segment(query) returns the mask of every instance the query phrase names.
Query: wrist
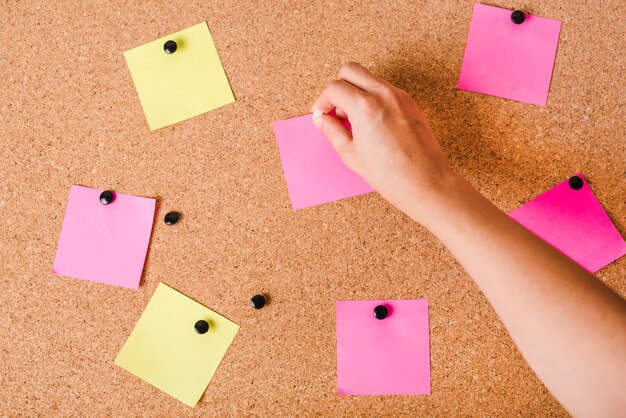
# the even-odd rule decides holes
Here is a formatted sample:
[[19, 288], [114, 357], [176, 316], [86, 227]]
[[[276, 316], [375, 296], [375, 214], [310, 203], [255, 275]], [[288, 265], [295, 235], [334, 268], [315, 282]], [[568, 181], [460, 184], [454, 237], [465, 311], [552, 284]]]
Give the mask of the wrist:
[[472, 235], [481, 227], [492, 228], [499, 223], [510, 221], [509, 217], [494, 205], [484, 196], [460, 175], [455, 174], [444, 181], [443, 186], [429, 202], [428, 207], [419, 222], [443, 242], [446, 243], [454, 239], [462, 232]]
[[448, 168], [432, 182], [433, 184], [426, 188], [420, 187], [415, 187], [410, 200], [406, 207], [405, 213], [414, 220], [433, 232], [437, 231], [451, 216], [463, 206], [473, 193], [478, 193], [464, 178]]

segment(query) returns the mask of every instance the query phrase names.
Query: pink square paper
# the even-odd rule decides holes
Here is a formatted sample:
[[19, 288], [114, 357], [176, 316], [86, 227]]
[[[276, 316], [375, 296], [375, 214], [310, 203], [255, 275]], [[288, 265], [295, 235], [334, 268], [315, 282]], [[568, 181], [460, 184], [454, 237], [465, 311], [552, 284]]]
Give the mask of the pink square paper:
[[303, 116], [275, 122], [273, 125], [277, 141], [289, 194], [293, 210], [296, 210], [363, 194], [374, 191], [361, 177], [345, 166], [322, 132], [316, 128], [312, 121], [311, 115]]
[[[338, 394], [342, 396], [357, 395], [396, 395], [431, 394], [430, 379], [429, 328], [428, 307], [428, 300], [387, 300], [336, 301], [337, 371]], [[389, 313], [385, 319], [379, 320], [374, 317], [373, 310], [378, 305], [385, 305]]]
[[546, 105], [559, 37], [561, 21], [526, 14], [525, 22], [517, 25], [511, 21], [511, 10], [475, 3], [458, 86], [461, 89], [496, 96], [542, 106]]
[[509, 213], [511, 217], [592, 273], [607, 265], [626, 254], [626, 243], [605, 212], [581, 174], [577, 174], [584, 181], [582, 189], [576, 190], [571, 188], [568, 179], [522, 206]]
[[114, 201], [108, 205], [103, 205], [99, 199], [102, 190], [74, 185], [71, 189], [52, 271], [55, 274], [102, 283], [136, 289], [139, 285], [152, 229], [155, 207], [155, 199], [134, 196], [116, 193]]

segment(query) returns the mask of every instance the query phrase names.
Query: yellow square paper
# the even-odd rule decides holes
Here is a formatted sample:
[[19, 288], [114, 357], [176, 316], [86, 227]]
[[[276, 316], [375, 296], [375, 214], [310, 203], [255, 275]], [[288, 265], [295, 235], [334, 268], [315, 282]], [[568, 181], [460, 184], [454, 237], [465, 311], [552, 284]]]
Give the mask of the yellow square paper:
[[[206, 23], [199, 24], [127, 51], [124, 55], [146, 116], [150, 129], [153, 130], [174, 124], [230, 103], [234, 102], [234, 97]], [[169, 55], [163, 50], [164, 43], [169, 40], [177, 42], [177, 50]]]
[[[116, 364], [168, 394], [190, 406], [195, 406], [204, 392], [239, 328], [238, 325], [164, 284], [160, 283], [131, 334], [115, 360]], [[194, 326], [199, 319], [209, 322], [209, 330], [204, 334], [196, 333]]]

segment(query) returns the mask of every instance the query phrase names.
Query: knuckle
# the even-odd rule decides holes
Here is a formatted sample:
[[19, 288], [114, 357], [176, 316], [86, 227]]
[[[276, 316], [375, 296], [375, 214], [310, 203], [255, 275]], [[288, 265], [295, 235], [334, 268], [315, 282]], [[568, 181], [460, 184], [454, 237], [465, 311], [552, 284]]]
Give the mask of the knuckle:
[[344, 141], [333, 141], [333, 145], [335, 150], [342, 158], [347, 155], [348, 151], [347, 143]]
[[390, 100], [395, 98], [396, 94], [396, 93], [392, 87], [386, 85], [382, 85], [379, 89], [379, 95], [386, 100]]
[[403, 107], [413, 102], [412, 98], [409, 94], [402, 90], [390, 86], [386, 86], [379, 91], [380, 96], [385, 102], [398, 107]]

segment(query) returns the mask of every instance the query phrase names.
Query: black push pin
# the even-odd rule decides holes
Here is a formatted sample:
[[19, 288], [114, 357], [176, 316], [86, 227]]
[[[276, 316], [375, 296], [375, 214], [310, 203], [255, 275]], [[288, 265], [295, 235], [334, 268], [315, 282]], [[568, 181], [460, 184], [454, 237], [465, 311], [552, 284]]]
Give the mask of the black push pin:
[[581, 177], [577, 176], [572, 176], [574, 177], [569, 178], [568, 183], [571, 188], [575, 190], [579, 190], [583, 187], [584, 183]]
[[519, 10], [515, 10], [511, 15], [511, 21], [516, 24], [522, 24], [525, 20], [525, 13]]
[[177, 49], [177, 44], [176, 42], [172, 40], [167, 40], [169, 41], [166, 41], [163, 47], [164, 51], [168, 54], [173, 54]]
[[179, 213], [174, 211], [171, 211], [165, 215], [164, 220], [165, 224], [170, 226], [176, 224], [178, 221], [180, 217]]
[[115, 197], [113, 192], [108, 190], [102, 192], [99, 197], [100, 201], [103, 205], [108, 205], [113, 202]]
[[374, 308], [374, 317], [379, 320], [381, 320], [385, 319], [388, 315], [388, 310], [385, 306], [381, 305], [379, 305]]
[[261, 295], [255, 295], [251, 298], [250, 302], [251, 306], [255, 309], [260, 309], [264, 307], [266, 303], [266, 299], [265, 296]]
[[208, 332], [209, 328], [209, 323], [204, 320], [200, 320], [195, 323], [194, 327], [195, 331], [199, 334], [204, 334]]

